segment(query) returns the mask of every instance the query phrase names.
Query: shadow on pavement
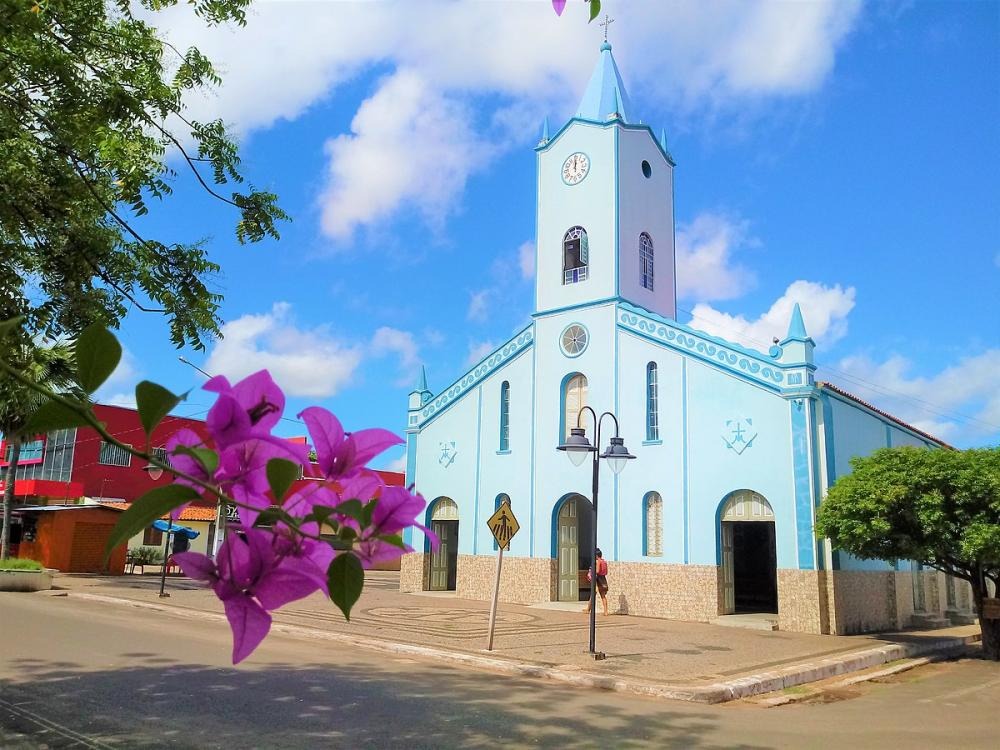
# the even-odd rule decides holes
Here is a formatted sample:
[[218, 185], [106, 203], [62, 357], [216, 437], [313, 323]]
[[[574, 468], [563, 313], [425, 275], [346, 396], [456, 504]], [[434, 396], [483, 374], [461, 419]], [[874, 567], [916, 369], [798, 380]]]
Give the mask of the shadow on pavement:
[[[239, 669], [196, 666], [141, 652], [121, 654], [132, 666], [92, 672], [71, 663], [22, 658], [9, 664], [19, 679], [0, 682], [0, 727], [29, 735], [51, 748], [80, 746], [59, 733], [58, 726], [111, 746], [127, 747], [428, 748], [492, 747], [502, 744], [510, 747], [595, 748], [676, 747], [682, 748], [757, 747], [749, 745], [715, 744], [709, 740], [716, 721], [703, 709], [593, 691], [557, 687], [527, 680], [418, 664], [397, 658], [375, 668], [353, 662], [349, 655], [338, 664], [291, 665], [280, 663], [247, 666]], [[42, 717], [51, 724], [44, 734], [31, 716]], [[330, 654], [328, 645], [316, 648]]]

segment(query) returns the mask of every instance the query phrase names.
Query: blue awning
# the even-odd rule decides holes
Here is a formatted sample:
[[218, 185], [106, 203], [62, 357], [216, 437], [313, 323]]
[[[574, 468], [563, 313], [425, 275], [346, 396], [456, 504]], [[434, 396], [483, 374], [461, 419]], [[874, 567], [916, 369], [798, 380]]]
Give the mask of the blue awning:
[[151, 527], [160, 531], [174, 534], [175, 536], [180, 535], [187, 537], [189, 539], [196, 539], [201, 533], [183, 525], [175, 524], [169, 521], [160, 519], [153, 522]]

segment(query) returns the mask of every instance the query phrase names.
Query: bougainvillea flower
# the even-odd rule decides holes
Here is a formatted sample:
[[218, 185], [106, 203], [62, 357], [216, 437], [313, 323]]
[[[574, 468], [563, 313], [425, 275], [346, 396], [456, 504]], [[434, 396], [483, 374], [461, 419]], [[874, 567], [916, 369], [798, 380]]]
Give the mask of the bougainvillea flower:
[[310, 540], [290, 540], [266, 530], [244, 527], [230, 529], [214, 561], [199, 553], [188, 552], [175, 554], [174, 558], [187, 576], [209, 584], [222, 603], [233, 634], [233, 663], [237, 664], [251, 654], [268, 633], [271, 625], [270, 611], [312, 594], [323, 586], [323, 578], [316, 573], [325, 562], [313, 556], [321, 553], [325, 559], [332, 559], [333, 552], [328, 546], [316, 542], [306, 545]]
[[206, 423], [220, 451], [228, 446], [253, 437], [269, 436], [271, 431], [281, 418], [285, 403], [285, 396], [266, 370], [261, 370], [240, 381], [234, 386], [223, 376], [212, 377], [202, 389], [219, 394], [216, 402], [208, 412]]
[[[273, 503], [267, 495], [270, 486], [266, 474], [267, 463], [272, 459], [279, 458], [303, 465], [307, 460], [307, 449], [305, 445], [292, 443], [281, 438], [267, 436], [245, 440], [229, 446], [221, 452], [219, 466], [214, 478], [239, 502], [252, 506], [260, 511]], [[251, 525], [258, 513], [242, 506], [239, 510], [243, 524]]]
[[567, 0], [552, 0], [552, 4], [555, 11], [557, 15], [561, 16], [566, 4]]
[[330, 480], [347, 479], [361, 471], [370, 460], [389, 448], [405, 443], [400, 437], [387, 430], [377, 428], [362, 430], [352, 433], [345, 433], [338, 418], [323, 407], [309, 407], [298, 415], [306, 424], [317, 455], [317, 462], [323, 477]]

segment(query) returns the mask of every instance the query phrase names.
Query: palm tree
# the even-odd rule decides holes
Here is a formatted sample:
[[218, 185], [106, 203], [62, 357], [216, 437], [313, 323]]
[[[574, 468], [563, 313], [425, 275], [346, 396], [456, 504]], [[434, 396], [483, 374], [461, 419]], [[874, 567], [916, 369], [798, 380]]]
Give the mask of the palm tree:
[[[0, 432], [5, 437], [8, 448], [8, 465], [6, 469], [2, 529], [0, 533], [0, 560], [8, 558], [11, 513], [15, 487], [16, 471], [23, 443], [32, 436], [24, 433], [28, 420], [45, 401], [44, 396], [6, 374], [0, 373]], [[75, 360], [72, 346], [60, 343], [45, 346], [29, 341], [18, 341], [4, 344], [2, 355], [10, 364], [34, 383], [54, 392], [78, 391], [74, 378]]]

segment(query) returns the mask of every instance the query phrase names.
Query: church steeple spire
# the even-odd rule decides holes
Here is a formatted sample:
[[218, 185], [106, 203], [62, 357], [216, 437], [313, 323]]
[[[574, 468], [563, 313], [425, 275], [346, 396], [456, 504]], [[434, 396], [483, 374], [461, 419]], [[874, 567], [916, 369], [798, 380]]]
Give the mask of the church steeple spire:
[[616, 114], [623, 122], [628, 122], [631, 106], [622, 79], [611, 51], [612, 45], [606, 41], [601, 46], [601, 54], [578, 108], [577, 117], [602, 123]]

